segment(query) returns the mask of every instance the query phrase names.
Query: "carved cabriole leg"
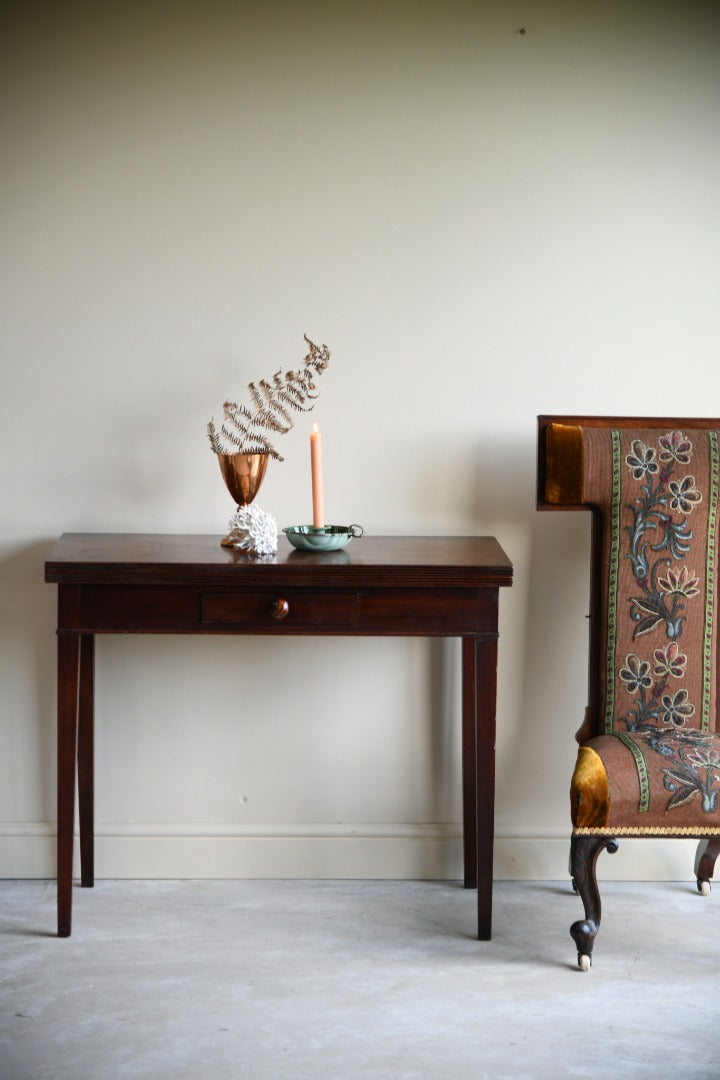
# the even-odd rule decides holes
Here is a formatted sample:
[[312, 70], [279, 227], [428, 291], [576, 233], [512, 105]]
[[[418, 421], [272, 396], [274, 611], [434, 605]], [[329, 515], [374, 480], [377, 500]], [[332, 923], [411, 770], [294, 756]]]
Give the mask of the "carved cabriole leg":
[[712, 836], [699, 842], [695, 860], [695, 872], [698, 890], [703, 895], [710, 895], [710, 885], [717, 857], [720, 853], [720, 836]]
[[581, 970], [586, 970], [591, 966], [594, 941], [600, 926], [601, 916], [601, 905], [595, 869], [598, 856], [604, 847], [612, 854], [619, 848], [615, 838], [605, 836], [573, 835], [571, 842], [570, 871], [574, 887], [579, 893], [584, 905], [585, 919], [572, 924], [570, 931], [578, 949], [578, 965]]

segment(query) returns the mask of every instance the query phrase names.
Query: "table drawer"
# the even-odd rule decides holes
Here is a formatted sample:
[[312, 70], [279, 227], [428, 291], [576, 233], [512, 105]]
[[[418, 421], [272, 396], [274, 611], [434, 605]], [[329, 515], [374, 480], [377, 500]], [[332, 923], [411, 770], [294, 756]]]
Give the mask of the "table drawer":
[[374, 590], [360, 597], [360, 617], [363, 628], [376, 633], [391, 632], [397, 634], [440, 635], [457, 636], [482, 632], [497, 628], [497, 590], [456, 589], [405, 589], [398, 593], [388, 590]]
[[291, 630], [326, 628], [330, 630], [341, 628], [352, 628], [357, 624], [358, 612], [357, 592], [325, 592], [314, 590], [280, 589], [275, 591], [267, 590], [252, 592], [205, 592], [201, 598], [201, 623], [208, 627], [242, 628]]

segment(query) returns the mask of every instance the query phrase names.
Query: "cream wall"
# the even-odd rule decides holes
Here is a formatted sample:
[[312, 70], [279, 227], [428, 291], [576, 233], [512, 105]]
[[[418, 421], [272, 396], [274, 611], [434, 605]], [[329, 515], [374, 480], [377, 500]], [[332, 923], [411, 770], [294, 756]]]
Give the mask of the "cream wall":
[[[502, 877], [563, 877], [567, 858], [567, 787], [584, 700], [588, 525], [584, 515], [538, 515], [534, 510], [535, 418], [540, 411], [717, 415], [720, 270], [720, 15], [716, 4], [639, 2], [445, 3], [2, 5], [0, 16], [2, 363], [0, 578], [0, 877], [54, 874], [54, 588], [43, 584], [43, 561], [60, 531], [189, 531], [222, 534], [231, 506], [203, 432], [207, 419], [250, 381], [301, 361], [304, 331], [333, 349], [315, 416], [324, 431], [328, 519], [361, 522], [369, 533], [496, 533], [516, 565], [516, 585], [501, 596], [496, 873]], [[97, 664], [97, 863], [100, 876], [460, 876], [458, 649], [436, 641], [125, 638], [99, 640]], [[300, 417], [263, 487], [260, 503], [285, 525], [309, 519], [308, 417]], [[692, 858], [684, 846], [627, 844], [601, 871], [608, 876], [689, 876]]]

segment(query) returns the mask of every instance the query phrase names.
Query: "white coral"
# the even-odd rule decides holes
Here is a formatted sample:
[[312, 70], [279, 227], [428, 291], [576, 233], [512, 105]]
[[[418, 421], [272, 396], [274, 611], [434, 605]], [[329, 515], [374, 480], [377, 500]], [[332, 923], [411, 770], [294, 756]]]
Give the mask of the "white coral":
[[228, 526], [234, 545], [237, 549], [264, 555], [274, 554], [277, 550], [278, 542], [278, 529], [276, 520], [268, 513], [255, 506], [245, 506], [238, 509], [231, 517]]

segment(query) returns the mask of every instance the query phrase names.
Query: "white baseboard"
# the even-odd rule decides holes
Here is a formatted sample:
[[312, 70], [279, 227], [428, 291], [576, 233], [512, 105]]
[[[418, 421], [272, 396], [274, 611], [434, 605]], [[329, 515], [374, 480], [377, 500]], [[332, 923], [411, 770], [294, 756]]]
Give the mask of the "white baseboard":
[[[95, 870], [97, 878], [261, 878], [455, 880], [462, 877], [462, 838], [459, 824], [318, 824], [223, 825], [123, 823], [98, 825], [95, 840]], [[555, 828], [499, 827], [495, 836], [494, 876], [499, 880], [562, 880], [568, 877], [569, 830]], [[597, 868], [600, 880], [692, 880], [695, 842], [691, 840], [622, 839], [617, 855], [603, 854]], [[56, 875], [55, 826], [48, 823], [7, 823], [0, 825], [0, 878], [51, 878]], [[75, 867], [79, 874], [79, 854], [76, 840]]]

